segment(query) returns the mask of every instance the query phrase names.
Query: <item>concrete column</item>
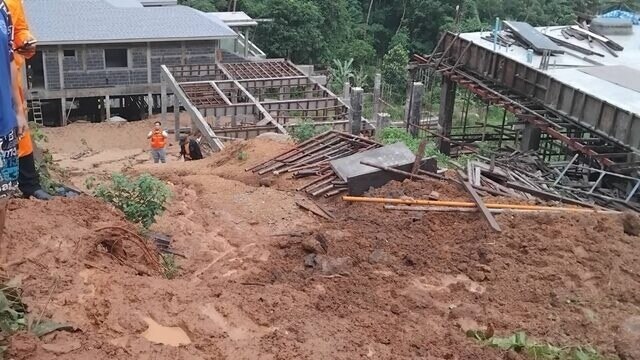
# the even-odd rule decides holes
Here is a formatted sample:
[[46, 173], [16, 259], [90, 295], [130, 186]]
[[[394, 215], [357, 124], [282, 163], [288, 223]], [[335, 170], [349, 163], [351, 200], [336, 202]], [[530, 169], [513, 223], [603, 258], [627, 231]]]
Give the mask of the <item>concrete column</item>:
[[153, 95], [152, 93], [148, 93], [148, 115], [150, 118], [153, 114], [153, 107], [154, 103], [153, 99]]
[[417, 137], [419, 133], [419, 129], [418, 126], [420, 126], [422, 103], [422, 99], [424, 91], [424, 85], [420, 82], [415, 82], [412, 87], [411, 106], [409, 116], [409, 132], [413, 137]]
[[358, 135], [361, 133], [362, 127], [362, 113], [363, 93], [363, 89], [359, 87], [354, 87], [351, 92], [350, 123], [350, 130], [351, 134]]
[[350, 92], [351, 86], [349, 82], [345, 82], [343, 85], [343, 91], [342, 95], [345, 103], [348, 105], [350, 102]]
[[413, 87], [413, 74], [411, 74], [408, 80], [406, 90], [405, 112], [403, 121], [407, 124], [407, 129], [408, 131], [409, 118], [411, 103]]
[[66, 98], [62, 98], [61, 101], [61, 120], [62, 126], [66, 126], [67, 124], [67, 115], [66, 102]]
[[377, 126], [377, 131], [381, 131], [390, 125], [391, 121], [390, 115], [387, 113], [380, 113], [378, 114], [377, 115], [377, 121], [378, 119]]
[[[439, 124], [439, 134], [444, 137], [448, 138], [450, 137], [453, 119], [453, 115], [456, 93], [456, 83], [449, 78], [443, 77], [442, 81], [440, 105], [438, 124]], [[440, 152], [447, 155], [450, 155], [451, 143], [440, 138], [438, 140], [438, 147]]]
[[380, 110], [381, 100], [381, 82], [382, 78], [380, 73], [376, 73], [374, 80], [373, 101], [373, 122], [377, 124], [378, 122], [378, 114]]
[[520, 150], [524, 152], [532, 150], [538, 150], [540, 146], [541, 130], [537, 128], [532, 125], [527, 123], [522, 131], [522, 136], [520, 144]]
[[180, 102], [179, 98], [174, 93], [174, 99], [173, 103], [174, 111], [174, 123], [175, 137], [176, 141], [179, 141], [180, 137]]
[[167, 87], [166, 80], [164, 74], [161, 74], [161, 116], [162, 122], [166, 122], [167, 108]]
[[104, 103], [105, 103], [106, 116], [106, 120], [110, 119], [111, 117], [111, 111], [110, 107], [111, 105], [110, 96], [106, 94]]

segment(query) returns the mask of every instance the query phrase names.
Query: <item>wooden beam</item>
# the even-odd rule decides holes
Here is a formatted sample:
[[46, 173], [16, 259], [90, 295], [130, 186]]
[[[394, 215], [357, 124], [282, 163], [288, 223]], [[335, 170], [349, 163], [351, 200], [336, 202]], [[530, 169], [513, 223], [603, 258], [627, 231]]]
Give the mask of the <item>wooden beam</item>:
[[481, 213], [491, 227], [493, 229], [497, 232], [501, 232], [501, 229], [495, 218], [491, 213], [481, 198], [477, 193], [474, 188], [465, 178], [464, 174], [460, 170], [459, 169], [457, 173], [461, 183], [463, 186], [471, 196], [478, 207], [480, 209]]

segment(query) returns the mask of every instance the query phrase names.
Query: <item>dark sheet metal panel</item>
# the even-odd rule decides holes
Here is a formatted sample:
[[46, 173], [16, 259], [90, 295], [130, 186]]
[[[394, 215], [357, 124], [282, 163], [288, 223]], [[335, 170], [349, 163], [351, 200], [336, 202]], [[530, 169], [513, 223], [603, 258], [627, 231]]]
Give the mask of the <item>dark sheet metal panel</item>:
[[582, 72], [601, 79], [635, 91], [640, 93], [640, 71], [628, 67], [623, 65], [612, 65], [608, 66], [597, 66], [580, 69]]
[[514, 34], [520, 39], [526, 43], [537, 53], [541, 53], [546, 50], [552, 53], [562, 54], [565, 51], [539, 31], [529, 24], [525, 22], [505, 21], [504, 24], [511, 29]]

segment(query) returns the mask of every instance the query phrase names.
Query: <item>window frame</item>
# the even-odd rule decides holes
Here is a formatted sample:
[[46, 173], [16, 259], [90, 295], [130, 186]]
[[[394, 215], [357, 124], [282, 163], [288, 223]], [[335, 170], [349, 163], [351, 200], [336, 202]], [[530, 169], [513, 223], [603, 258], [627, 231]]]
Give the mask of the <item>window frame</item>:
[[[130, 51], [128, 48], [116, 47], [112, 48], [104, 48], [103, 50], [103, 54], [105, 69], [127, 69], [131, 67], [131, 60]], [[116, 50], [123, 51], [124, 49], [124, 53], [126, 56], [126, 65], [124, 66], [109, 66], [107, 63], [107, 52], [110, 51], [114, 51]]]

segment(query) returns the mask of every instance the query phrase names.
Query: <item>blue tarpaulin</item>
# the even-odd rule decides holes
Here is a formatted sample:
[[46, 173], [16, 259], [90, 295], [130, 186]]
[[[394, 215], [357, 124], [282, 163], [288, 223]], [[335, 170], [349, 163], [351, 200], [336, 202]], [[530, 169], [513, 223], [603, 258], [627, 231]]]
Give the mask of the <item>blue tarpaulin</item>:
[[614, 10], [609, 12], [608, 12], [599, 16], [599, 17], [606, 18], [630, 19], [634, 25], [640, 25], [640, 15], [628, 11], [618, 10]]

